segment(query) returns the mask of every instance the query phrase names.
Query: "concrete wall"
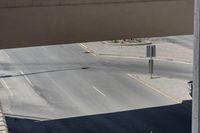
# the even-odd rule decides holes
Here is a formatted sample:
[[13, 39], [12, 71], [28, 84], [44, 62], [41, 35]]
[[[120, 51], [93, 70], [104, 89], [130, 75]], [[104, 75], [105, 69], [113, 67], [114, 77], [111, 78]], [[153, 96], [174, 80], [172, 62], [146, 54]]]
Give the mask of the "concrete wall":
[[0, 0], [0, 48], [5, 48], [22, 47], [44, 45], [78, 42], [104, 40], [130, 38], [137, 37], [167, 36], [166, 35], [193, 34], [193, 19], [194, 13], [193, 0], [119, 0], [55, 0]]

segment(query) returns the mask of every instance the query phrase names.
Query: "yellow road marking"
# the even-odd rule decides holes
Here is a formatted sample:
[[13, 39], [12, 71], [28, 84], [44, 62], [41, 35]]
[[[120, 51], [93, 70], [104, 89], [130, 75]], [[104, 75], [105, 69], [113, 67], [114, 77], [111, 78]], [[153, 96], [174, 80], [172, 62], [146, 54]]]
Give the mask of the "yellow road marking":
[[143, 80], [136, 77], [130, 74], [127, 74], [128, 76], [135, 80], [136, 80], [144, 85], [149, 88], [155, 91], [164, 96], [168, 98], [176, 103], [179, 103], [182, 102], [166, 94], [158, 89], [157, 89], [154, 87], [153, 87], [148, 83]]
[[97, 56], [94, 52], [94, 51], [89, 49], [88, 47], [83, 44], [79, 44], [79, 46], [85, 50], [85, 51], [90, 53], [91, 55], [96, 56]]

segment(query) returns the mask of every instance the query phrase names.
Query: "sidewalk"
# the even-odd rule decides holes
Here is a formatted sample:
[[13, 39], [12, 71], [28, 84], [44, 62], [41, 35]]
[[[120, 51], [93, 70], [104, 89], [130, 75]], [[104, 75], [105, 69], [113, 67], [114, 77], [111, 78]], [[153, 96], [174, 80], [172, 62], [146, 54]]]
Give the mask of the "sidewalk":
[[149, 75], [137, 74], [128, 74], [129, 77], [134, 79], [135, 80], [136, 80], [142, 84], [150, 89], [154, 90], [155, 91], [177, 103], [180, 103], [187, 100], [191, 100], [191, 96], [189, 95], [189, 91], [187, 89], [187, 82], [189, 81], [179, 79], [175, 79], [171, 78], [163, 77], [154, 76], [153, 80], [152, 78], [151, 80]]
[[3, 113], [1, 106], [1, 103], [0, 105], [0, 133], [8, 133], [8, 131], [5, 119]]
[[[94, 42], [84, 43], [83, 45], [91, 52], [95, 54], [100, 56], [113, 57], [120, 57], [129, 58], [133, 57], [138, 58], [142, 58], [146, 59], [146, 45], [138, 45], [138, 43], [128, 43], [130, 42], [122, 43], [115, 43], [111, 41], [106, 41], [102, 42]], [[175, 43], [168, 42], [160, 40], [158, 41], [150, 41], [157, 47], [156, 54], [156, 58], [154, 59], [161, 60], [172, 61], [186, 63], [192, 63], [193, 55], [193, 51], [180, 45], [176, 45]]]

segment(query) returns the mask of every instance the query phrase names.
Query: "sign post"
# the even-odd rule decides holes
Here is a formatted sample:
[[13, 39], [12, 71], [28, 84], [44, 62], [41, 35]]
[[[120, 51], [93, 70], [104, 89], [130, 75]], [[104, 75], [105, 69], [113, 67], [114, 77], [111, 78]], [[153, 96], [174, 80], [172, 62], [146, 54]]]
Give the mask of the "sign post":
[[154, 45], [148, 45], [147, 48], [147, 52], [146, 50], [147, 55], [145, 56], [150, 57], [149, 62], [149, 68], [150, 78], [152, 79], [153, 78], [154, 68], [154, 62], [153, 57], [157, 56], [156, 55], [156, 46]]
[[153, 75], [153, 72], [154, 68], [153, 70], [154, 64], [154, 60], [153, 59], [149, 59], [149, 70], [151, 80], [153, 77], [152, 73]]

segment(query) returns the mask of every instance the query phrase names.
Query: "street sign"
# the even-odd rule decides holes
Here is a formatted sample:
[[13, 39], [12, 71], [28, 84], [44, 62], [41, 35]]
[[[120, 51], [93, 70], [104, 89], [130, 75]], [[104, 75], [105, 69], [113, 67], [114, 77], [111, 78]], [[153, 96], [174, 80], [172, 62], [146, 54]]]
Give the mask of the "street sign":
[[151, 58], [156, 56], [156, 46], [154, 45], [149, 45], [148, 44], [146, 53], [147, 55], [145, 56], [150, 57], [151, 57]]

